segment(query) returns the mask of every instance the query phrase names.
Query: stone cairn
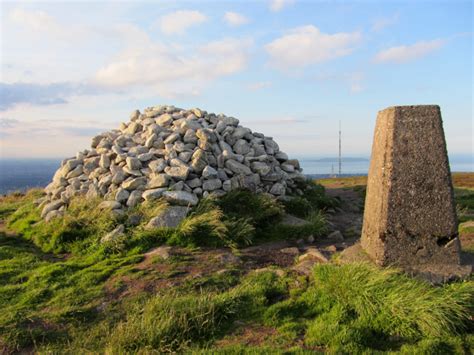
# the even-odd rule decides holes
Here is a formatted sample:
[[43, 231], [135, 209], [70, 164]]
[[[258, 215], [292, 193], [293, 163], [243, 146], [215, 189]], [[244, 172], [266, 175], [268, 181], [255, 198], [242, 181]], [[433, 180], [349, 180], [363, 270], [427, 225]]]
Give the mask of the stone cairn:
[[196, 205], [200, 198], [212, 194], [221, 195], [236, 188], [246, 188], [256, 192], [267, 192], [279, 198], [290, 192], [298, 192], [295, 181], [304, 179], [298, 160], [288, 158], [287, 154], [281, 151], [277, 143], [271, 138], [241, 126], [238, 119], [221, 114], [217, 115], [198, 109], [185, 110], [170, 106], [156, 106], [145, 109], [143, 113], [137, 110], [132, 112], [129, 123], [121, 123], [119, 129], [103, 133], [94, 137], [90, 149], [78, 152], [74, 158], [65, 159], [55, 174], [52, 181], [45, 189], [47, 197], [43, 205], [42, 216], [47, 220], [61, 215], [72, 196], [104, 197], [103, 205], [122, 215], [125, 208], [134, 206], [144, 201], [163, 198], [173, 205], [190, 206]]

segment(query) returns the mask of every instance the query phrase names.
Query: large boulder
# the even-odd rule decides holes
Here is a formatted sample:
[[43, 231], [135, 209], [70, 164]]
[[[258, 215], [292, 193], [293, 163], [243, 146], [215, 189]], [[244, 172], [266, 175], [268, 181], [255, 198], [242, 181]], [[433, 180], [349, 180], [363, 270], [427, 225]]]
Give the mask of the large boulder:
[[162, 213], [157, 216], [153, 217], [149, 222], [146, 227], [146, 229], [152, 229], [162, 227], [174, 228], [178, 226], [181, 221], [185, 218], [188, 212], [189, 208], [184, 206], [170, 206], [165, 209]]

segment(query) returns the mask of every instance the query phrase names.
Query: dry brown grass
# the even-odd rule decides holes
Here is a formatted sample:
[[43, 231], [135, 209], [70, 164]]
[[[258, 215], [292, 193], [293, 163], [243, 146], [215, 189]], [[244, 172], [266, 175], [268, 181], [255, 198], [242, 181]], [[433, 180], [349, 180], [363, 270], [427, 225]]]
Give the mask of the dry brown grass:
[[[353, 176], [355, 177], [334, 178], [320, 179], [315, 181], [324, 186], [328, 188], [339, 188], [359, 186], [365, 186], [367, 182], [367, 176]], [[465, 188], [474, 189], [474, 173], [453, 173], [452, 176], [454, 186], [458, 188]]]

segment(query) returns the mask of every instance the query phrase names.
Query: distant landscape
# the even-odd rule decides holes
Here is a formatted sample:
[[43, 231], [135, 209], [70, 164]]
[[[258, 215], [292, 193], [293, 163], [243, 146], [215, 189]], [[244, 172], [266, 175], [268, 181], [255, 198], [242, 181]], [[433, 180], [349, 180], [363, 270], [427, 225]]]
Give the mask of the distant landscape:
[[[12, 191], [21, 190], [23, 191], [29, 188], [36, 187], [44, 187], [50, 182], [54, 173], [61, 163], [62, 158], [46, 158], [42, 159], [0, 159], [0, 194], [5, 194]], [[338, 157], [302, 157], [300, 160], [304, 173], [313, 178], [325, 178], [337, 174], [338, 170]], [[342, 176], [367, 175], [370, 161], [368, 157], [342, 157]], [[450, 157], [451, 169], [454, 172], [474, 172], [474, 164], [470, 155], [454, 155]]]

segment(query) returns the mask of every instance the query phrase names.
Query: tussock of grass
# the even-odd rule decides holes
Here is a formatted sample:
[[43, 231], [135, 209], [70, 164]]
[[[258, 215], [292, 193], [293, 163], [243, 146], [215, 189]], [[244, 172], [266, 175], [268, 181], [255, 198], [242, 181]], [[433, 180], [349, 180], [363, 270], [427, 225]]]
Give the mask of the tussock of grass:
[[228, 231], [226, 225], [222, 222], [223, 212], [216, 208], [201, 214], [193, 213], [182, 221], [178, 227], [176, 232], [169, 241], [170, 244], [174, 244], [188, 246], [195, 246], [199, 245], [210, 246], [220, 246], [221, 242], [225, 243]]
[[216, 336], [226, 331], [236, 319], [243, 319], [253, 316], [277, 295], [285, 291], [285, 287], [272, 272], [249, 276], [238, 286], [226, 292], [218, 293], [158, 296], [151, 299], [137, 311], [130, 312], [126, 320], [118, 325], [109, 337], [107, 351], [112, 353], [133, 352], [140, 350], [152, 350], [160, 352], [184, 351], [191, 345], [205, 345]]
[[[28, 346], [37, 341], [47, 341], [44, 336], [65, 337], [64, 325], [72, 321], [89, 321], [98, 315], [97, 307], [103, 295], [103, 284], [113, 273], [141, 260], [141, 256], [119, 256], [104, 258], [103, 254], [97, 253], [81, 257], [74, 257], [64, 260], [45, 254], [25, 241], [0, 234], [0, 306], [2, 310], [0, 314], [0, 330], [1, 338], [13, 348]], [[46, 329], [41, 329], [33, 324], [45, 324]]]
[[[196, 247], [201, 246], [214, 247], [225, 246], [235, 249], [268, 240], [283, 239], [295, 239], [311, 235], [318, 236], [325, 233], [325, 221], [319, 207], [328, 205], [324, 201], [324, 188], [309, 182], [301, 187], [308, 195], [304, 197], [295, 198], [292, 207], [286, 207], [287, 212], [304, 216], [309, 222], [307, 226], [300, 227], [284, 226], [279, 223], [285, 211], [285, 206], [267, 194], [258, 194], [245, 190], [234, 190], [219, 198], [213, 196], [203, 199], [182, 222], [177, 228], [158, 228], [151, 231], [144, 228], [151, 218], [162, 213], [168, 205], [163, 201], [146, 202], [128, 210], [125, 216], [118, 218], [113, 215], [112, 211], [98, 208], [101, 198], [91, 199], [80, 197], [73, 198], [62, 218], [58, 218], [46, 223], [40, 218], [40, 210], [31, 199], [27, 200], [7, 218], [8, 227], [30, 240], [47, 252], [84, 252], [89, 253], [98, 248], [106, 249], [110, 253], [118, 253], [130, 250], [141, 252], [156, 245], [166, 243], [173, 245]], [[121, 223], [125, 223], [127, 237], [122, 241], [101, 246], [98, 240]], [[141, 221], [138, 227], [127, 226], [128, 216], [139, 216]]]
[[[118, 222], [110, 210], [103, 210], [98, 207], [102, 200], [98, 198], [94, 199], [87, 199], [83, 197], [77, 197], [72, 199], [63, 217], [54, 219], [49, 222], [45, 222], [40, 216], [40, 210], [33, 201], [29, 201], [23, 205], [7, 218], [7, 226], [12, 230], [31, 240], [37, 245], [47, 252], [69, 252], [73, 251], [78, 252], [85, 251], [91, 246], [97, 245], [98, 240], [115, 226]], [[73, 243], [77, 241], [81, 241], [81, 243]]]
[[326, 346], [335, 352], [360, 352], [365, 349], [383, 350], [404, 342], [415, 343], [424, 339], [435, 339], [454, 336], [464, 331], [473, 313], [474, 283], [470, 282], [457, 283], [443, 287], [434, 287], [422, 281], [412, 279], [392, 269], [381, 269], [364, 264], [338, 266], [330, 265], [319, 265], [314, 270], [314, 283], [301, 295], [270, 307], [265, 314], [266, 324], [277, 325], [284, 328], [296, 324], [305, 324], [299, 328], [299, 334], [303, 335], [307, 344], [313, 346]]

